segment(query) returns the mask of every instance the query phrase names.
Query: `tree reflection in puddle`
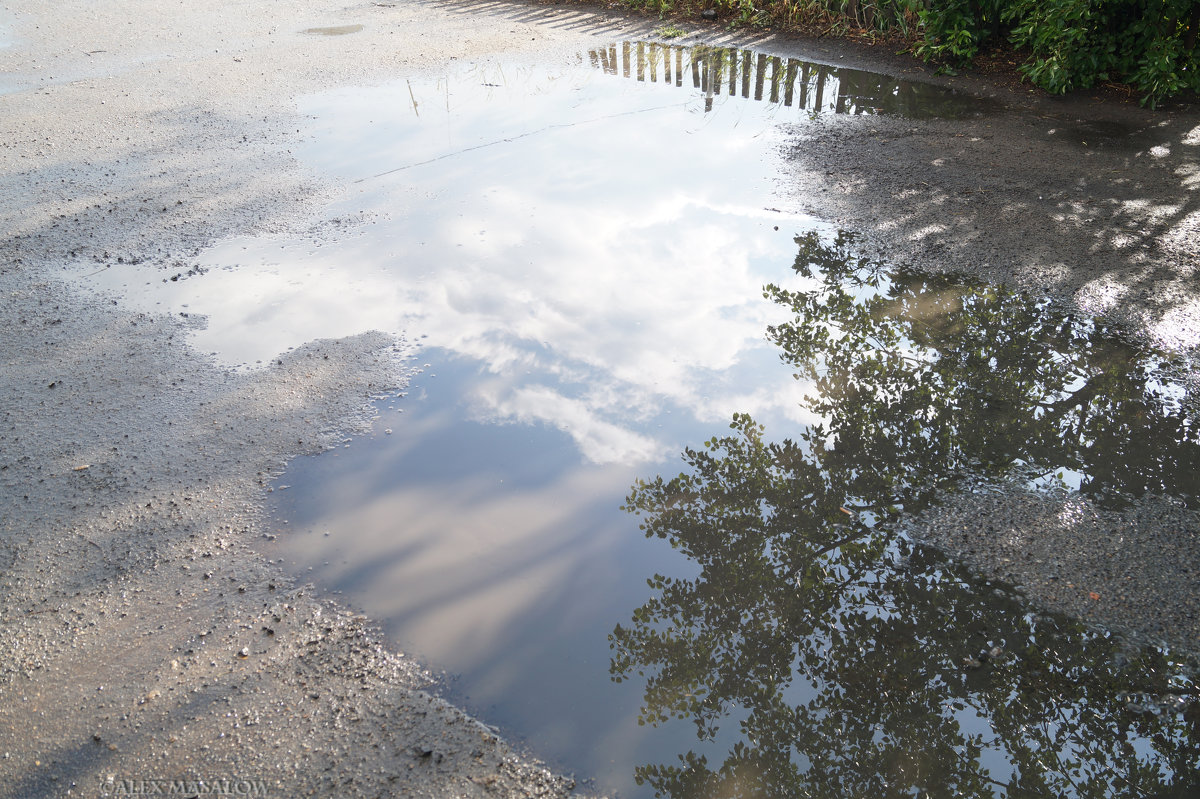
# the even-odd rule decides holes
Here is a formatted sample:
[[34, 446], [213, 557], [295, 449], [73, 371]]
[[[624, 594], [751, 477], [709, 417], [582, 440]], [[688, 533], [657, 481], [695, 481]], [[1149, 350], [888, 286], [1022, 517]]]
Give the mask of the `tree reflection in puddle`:
[[[770, 329], [786, 360], [817, 385], [808, 406], [826, 420], [792, 440], [771, 443], [750, 416], [736, 415], [730, 433], [684, 453], [687, 472], [635, 483], [625, 509], [642, 517], [645, 535], [665, 539], [700, 568], [696, 578], [652, 577], [654, 596], [610, 637], [613, 680], [645, 679], [643, 722], [691, 721], [701, 742], [736, 724], [739, 738], [719, 765], [690, 750], [678, 762], [641, 765], [636, 780], [665, 796], [1185, 796], [1200, 788], [1200, 708], [1193, 702], [1195, 662], [1156, 646], [1138, 647], [1065, 618], [1033, 612], [1010, 589], [983, 581], [897, 534], [895, 522], [966, 480], [1070, 470], [1079, 475], [1078, 490], [1106, 499], [1149, 491], [1179, 493], [1192, 489], [1197, 434], [1161, 373], [1163, 357], [1135, 351], [1096, 327], [1016, 294], [900, 272], [889, 276], [877, 265], [853, 256], [844, 235], [830, 246], [813, 236], [800, 237], [796, 271], [814, 283], [804, 291], [768, 287], [767, 295], [795, 311], [795, 320]], [[1144, 436], [1150, 437], [1137, 459], [1116, 458]]]
[[828, 247], [815, 234], [800, 237], [795, 272], [819, 285], [799, 292], [768, 285], [765, 295], [793, 311], [795, 320], [769, 328], [769, 337], [781, 348], [783, 359], [816, 384], [808, 409], [828, 421], [807, 434], [823, 467], [839, 476], [852, 494], [908, 505], [927, 500], [935, 489], [971, 475], [997, 476], [1019, 468], [1040, 482], [1069, 474], [1073, 487], [1110, 505], [1151, 492], [1194, 498], [1200, 485], [1200, 430], [1182, 402], [1182, 388], [1170, 379], [1171, 359], [1167, 355], [1130, 345], [1094, 320], [1055, 311], [1049, 303], [999, 288], [884, 268], [850, 253], [852, 239], [844, 234]]

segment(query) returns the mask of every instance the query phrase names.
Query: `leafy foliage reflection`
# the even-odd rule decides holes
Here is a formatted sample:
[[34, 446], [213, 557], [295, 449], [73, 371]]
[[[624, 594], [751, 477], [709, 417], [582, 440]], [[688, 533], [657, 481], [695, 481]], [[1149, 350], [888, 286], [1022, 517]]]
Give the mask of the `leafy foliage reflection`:
[[765, 295], [793, 310], [796, 319], [768, 331], [800, 376], [812, 380], [817, 392], [806, 401], [827, 423], [808, 436], [820, 448], [828, 439], [837, 443], [816, 455], [826, 468], [865, 472], [848, 482], [873, 497], [888, 495], [911, 502], [926, 499], [935, 488], [960, 479], [966, 471], [993, 477], [1021, 466], [1044, 478], [1064, 471], [1081, 475], [1080, 491], [1109, 503], [1151, 492], [1194, 497], [1200, 484], [1200, 433], [1165, 373], [1170, 365], [1164, 356], [1133, 346], [1092, 321], [1056, 311], [1048, 303], [1000, 288], [900, 271], [888, 275], [881, 265], [851, 254], [852, 239], [844, 233], [829, 247], [813, 235], [800, 237], [795, 271], [815, 287], [794, 292], [768, 285]]
[[894, 534], [894, 521], [970, 473], [999, 474], [1020, 463], [1055, 463], [1088, 472], [1087, 488], [1160, 489], [1163, 462], [1108, 463], [1094, 443], [1150, 429], [1174, 442], [1172, 459], [1192, 458], [1186, 416], [1153, 376], [1156, 366], [1096, 330], [1016, 295], [905, 274], [889, 277], [875, 264], [851, 257], [845, 237], [829, 246], [805, 237], [795, 268], [809, 288], [795, 292], [768, 286], [768, 295], [796, 311], [796, 320], [770, 330], [791, 363], [817, 387], [808, 404], [827, 420], [791, 441], [770, 442], [750, 416], [736, 415], [730, 433], [685, 451], [686, 472], [637, 482], [625, 508], [642, 517], [645, 534], [666, 539], [700, 568], [696, 578], [653, 577], [654, 596], [611, 634], [613, 679], [645, 679], [643, 721], [691, 720], [701, 741], [732, 735], [737, 739], [719, 765], [690, 750], [677, 763], [640, 766], [635, 778], [664, 796], [1033, 796], [1188, 795], [1200, 785], [1200, 714], [1192, 702], [1194, 665], [1155, 647], [1134, 648], [1068, 620], [1030, 612], [1007, 590], [980, 581]]

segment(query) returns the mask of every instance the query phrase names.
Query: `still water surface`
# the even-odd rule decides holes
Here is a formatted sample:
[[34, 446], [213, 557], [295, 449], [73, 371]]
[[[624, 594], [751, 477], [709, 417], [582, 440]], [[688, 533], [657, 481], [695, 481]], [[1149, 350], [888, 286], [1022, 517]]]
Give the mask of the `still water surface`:
[[[899, 522], [946, 490], [1006, 480], [1085, 493], [1106, 504], [1145, 492], [1195, 495], [1196, 435], [1162, 355], [1132, 349], [1095, 325], [988, 287], [931, 279], [856, 258], [852, 242], [781, 197], [774, 184], [784, 124], [817, 125], [834, 113], [962, 116], [990, 109], [937, 88], [747, 51], [630, 42], [594, 50], [561, 67], [486, 64], [369, 89], [343, 89], [306, 98], [305, 164], [354, 186], [307, 239], [241, 238], [203, 254], [204, 274], [166, 284], [131, 269], [96, 276], [139, 300], [209, 316], [195, 342], [229, 364], [253, 364], [311, 339], [383, 328], [413, 337], [422, 370], [404, 396], [383, 402], [373, 433], [346, 448], [293, 463], [275, 495], [280, 557], [372, 614], [401, 647], [448, 673], [447, 691], [554, 763], [622, 796], [810, 795], [1145, 795], [1185, 785], [1197, 769], [1198, 741], [1189, 668], [1161, 650], [1134, 647], [1030, 610], [1012, 590], [983, 582], [895, 534]], [[1128, 458], [1130, 440], [1155, 442]]]

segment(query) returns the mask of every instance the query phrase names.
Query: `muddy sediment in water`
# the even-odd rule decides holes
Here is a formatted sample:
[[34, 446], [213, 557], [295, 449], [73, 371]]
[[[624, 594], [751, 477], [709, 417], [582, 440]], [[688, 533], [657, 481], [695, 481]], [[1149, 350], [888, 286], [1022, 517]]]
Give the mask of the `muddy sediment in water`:
[[[1196, 410], [1195, 358], [1200, 341], [1200, 300], [1194, 286], [1200, 263], [1200, 107], [1181, 101], [1153, 111], [1096, 91], [1061, 98], [977, 84], [972, 90], [989, 94], [1000, 106], [977, 116], [917, 123], [897, 117], [838, 116], [796, 130], [790, 149], [793, 183], [805, 210], [865, 235], [867, 248], [892, 263], [1006, 285], [1056, 302], [1066, 313], [1114, 322], [1132, 342], [1173, 354], [1184, 365], [1176, 374], [1187, 405]], [[1020, 585], [1035, 602], [1150, 640], [1195, 651], [1200, 634], [1200, 596], [1194, 584], [1200, 559], [1200, 518], [1194, 510], [1195, 498], [1144, 496], [1120, 511], [1068, 493], [1031, 493], [1016, 485], [980, 494], [955, 495], [908, 525], [910, 534], [993, 576]], [[1151, 443], [1132, 437], [1127, 442], [1130, 460]]]
[[[291, 580], [261, 553], [264, 491], [290, 458], [327, 449], [369, 421], [368, 399], [404, 385], [406, 342], [385, 333], [310, 343], [247, 372], [224, 369], [185, 343], [196, 317], [127, 312], [109, 298], [86, 295], [64, 280], [65, 266], [143, 263], [163, 279], [188, 279], [197, 252], [218, 238], [251, 231], [302, 230], [313, 203], [348, 191], [307, 174], [291, 157], [296, 94], [345, 84], [368, 83], [492, 53], [574, 53], [648, 26], [579, 8], [495, 7], [467, 14], [434, 6], [292, 4], [286, 20], [265, 4], [200, 3], [169, 10], [149, 2], [16, 12], [0, 37], [4, 241], [0, 242], [0, 329], [5, 330], [0, 375], [0, 574], [0, 796], [103, 795], [125, 780], [264, 780], [266, 795], [566, 795], [574, 784], [517, 752], [481, 724], [421, 690], [429, 675], [381, 642], [370, 622]], [[795, 184], [812, 213], [868, 231], [878, 246], [918, 267], [964, 270], [1059, 295], [1087, 310], [1120, 312], [1141, 334], [1172, 347], [1191, 347], [1200, 328], [1190, 278], [1196, 266], [1196, 115], [1024, 100], [1009, 95], [1013, 110], [952, 122], [848, 115], [807, 128], [793, 156]], [[981, 514], [1021, 532], [1073, 518], [1014, 494], [1000, 509], [954, 500], [928, 527], [960, 528]], [[1180, 514], [1130, 516], [1117, 530], [1196, 531], [1194, 517]], [[1171, 615], [1194, 615], [1182, 559], [1159, 559], [1138, 568], [1167, 576], [1191, 602], [1172, 607]], [[978, 561], [1031, 588], [1048, 579], [999, 561], [1001, 553]], [[1074, 583], [1105, 597], [1119, 594], [1082, 578]], [[699, 36], [728, 42], [726, 31], [703, 28]], [[1097, 539], [1104, 523], [1071, 527]], [[851, 61], [873, 57], [847, 48]]]
[[908, 530], [915, 538], [939, 548], [955, 559], [1016, 586], [1042, 606], [1056, 609], [1106, 629], [1119, 631], [1140, 642], [1165, 643], [1179, 651], [1195, 652], [1200, 638], [1200, 616], [1197, 612], [1196, 574], [1200, 574], [1200, 514], [1173, 497], [1145, 497], [1120, 510], [1097, 506], [1094, 502], [1063, 492], [1034, 492], [1018, 485], [1007, 489], [964, 493], [909, 522]]
[[799, 128], [790, 151], [796, 188], [808, 210], [867, 235], [890, 260], [925, 270], [963, 274], [1056, 298], [1082, 313], [1123, 320], [1131, 334], [1172, 350], [1190, 350], [1200, 344], [1200, 309], [1192, 283], [1200, 263], [1200, 210], [1195, 195], [1200, 167], [1200, 108], [1182, 103], [1156, 111], [1080, 94], [1067, 98], [1024, 96], [997, 91], [998, 111], [954, 120], [929, 120], [918, 124], [896, 117], [829, 117], [824, 125]]

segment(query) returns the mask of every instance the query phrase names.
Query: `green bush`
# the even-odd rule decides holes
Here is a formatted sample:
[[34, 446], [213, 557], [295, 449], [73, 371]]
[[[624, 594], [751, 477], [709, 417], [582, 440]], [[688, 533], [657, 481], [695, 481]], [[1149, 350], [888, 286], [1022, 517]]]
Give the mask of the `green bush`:
[[1057, 94], [1106, 82], [1128, 83], [1150, 104], [1188, 90], [1200, 91], [1200, 0], [624, 0], [630, 5], [664, 14], [671, 12], [693, 13], [712, 8], [728, 25], [797, 26], [825, 34], [844, 35], [855, 31], [890, 35], [907, 41], [917, 55], [927, 61], [949, 67], [966, 66], [986, 48], [1011, 44], [1025, 59], [1020, 71], [1034, 84]]
[[1200, 27], [1200, 3], [1195, 0], [930, 0], [922, 14], [923, 30], [915, 52], [926, 60], [953, 65], [967, 64], [987, 42], [1000, 43], [1004, 36], [1027, 57], [1020, 70], [1032, 83], [1052, 92], [1061, 93], [1110, 81], [1130, 84], [1150, 105], [1186, 90], [1200, 90], [1200, 51], [1197, 47], [1197, 34]]
[[1000, 29], [1003, 0], [935, 0], [920, 12], [921, 25], [921, 38], [916, 47], [916, 53], [926, 60], [954, 65], [964, 65], [976, 56], [984, 43], [995, 36]]

